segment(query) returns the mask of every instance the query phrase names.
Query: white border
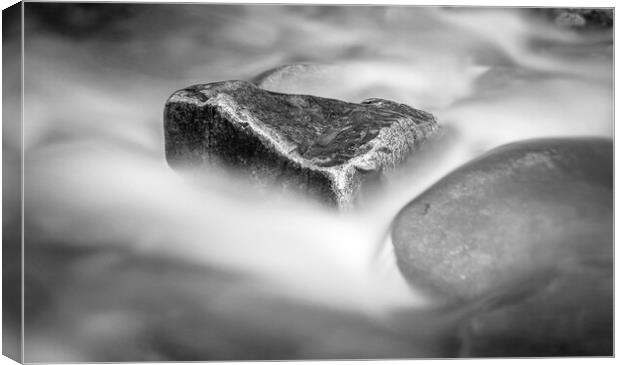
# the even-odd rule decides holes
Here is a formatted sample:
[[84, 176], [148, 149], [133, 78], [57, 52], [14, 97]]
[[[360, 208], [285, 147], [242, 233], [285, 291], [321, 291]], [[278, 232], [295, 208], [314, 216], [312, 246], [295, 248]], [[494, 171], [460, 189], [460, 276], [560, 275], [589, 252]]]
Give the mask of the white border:
[[[335, 1], [323, 0], [307, 1], [291, 0], [287, 1], [277, 0], [262, 1], [252, 0], [239, 1], [235, 0], [181, 1], [150, 0], [152, 1], [131, 1], [137, 3], [226, 3], [249, 4], [315, 4], [338, 5], [406, 5], [429, 6], [459, 6], [522, 7], [615, 7], [615, 2], [608, 0], [592, 0], [588, 1], [576, 0], [517, 1], [509, 0], [500, 2], [484, 1], [457, 1], [453, 0], [431, 1], [383, 1], [379, 0], [371, 1], [363, 1], [339, 0]], [[461, 359], [457, 360], [461, 362], [470, 363], [481, 361], [488, 363], [505, 362], [518, 363], [525, 360], [528, 364], [536, 364], [541, 363], [550, 364], [580, 363], [584, 361], [604, 362], [615, 361], [614, 359], [578, 358], [569, 359], [560, 358], [558, 359]], [[451, 360], [392, 360], [388, 361], [371, 361], [372, 363], [387, 364], [427, 364]], [[366, 364], [370, 361], [303, 361], [304, 364]], [[618, 70], [618, 66], [616, 62], [614, 46], [614, 107], [618, 101], [615, 91], [615, 80]], [[0, 7], [4, 9], [16, 3], [14, 0], [0, 0]], [[614, 171], [617, 170], [620, 154], [614, 147]], [[16, 363], [4, 356], [0, 356], [0, 365]], [[284, 362], [244, 362], [240, 364], [253, 364], [282, 363]], [[210, 362], [207, 364], [220, 364], [227, 365], [234, 364], [234, 362]], [[616, 345], [618, 332], [617, 321], [613, 321], [615, 325]], [[79, 0], [79, 2], [102, 2], [94, 0]], [[614, 208], [619, 198], [614, 193]], [[166, 364], [186, 364], [186, 362], [170, 362]], [[617, 36], [617, 27], [614, 27], [614, 40]], [[124, 363], [128, 364], [159, 364], [157, 363]], [[108, 2], [127, 2], [125, 1], [113, 0]], [[614, 191], [616, 190], [615, 177], [614, 172]], [[615, 223], [618, 223], [618, 217], [614, 216]], [[22, 87], [22, 109], [24, 100]], [[2, 285], [0, 281], [0, 301]], [[3, 133], [0, 127], [0, 140]], [[615, 127], [615, 107], [614, 109], [614, 125]], [[3, 153], [0, 149], [0, 161]], [[22, 152], [22, 170], [23, 168], [23, 150]], [[614, 127], [614, 141], [616, 136]], [[0, 58], [2, 53], [0, 46]], [[23, 72], [22, 74], [22, 86], [23, 84]], [[0, 318], [0, 329], [2, 323]], [[0, 99], [2, 94], [0, 89]]]

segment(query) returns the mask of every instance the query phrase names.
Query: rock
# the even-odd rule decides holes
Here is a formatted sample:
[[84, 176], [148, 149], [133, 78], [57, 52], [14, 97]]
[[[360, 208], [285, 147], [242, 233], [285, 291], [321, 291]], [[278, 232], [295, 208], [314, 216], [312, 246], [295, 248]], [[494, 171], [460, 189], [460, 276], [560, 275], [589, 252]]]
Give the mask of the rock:
[[563, 12], [558, 15], [555, 19], [555, 24], [562, 27], [582, 27], [586, 25], [586, 21], [584, 17], [578, 13], [568, 12]]
[[476, 298], [497, 288], [521, 275], [555, 265], [560, 258], [570, 258], [594, 252], [604, 257], [612, 257], [613, 169], [612, 161], [613, 149], [612, 140], [593, 138], [539, 139], [510, 144], [493, 150], [450, 173], [404, 207], [394, 220], [391, 233], [399, 268], [412, 285], [425, 288], [439, 299], [451, 302]]
[[[397, 59], [388, 59], [372, 60], [365, 57], [353, 57], [338, 63], [314, 63], [292, 64], [281, 66], [265, 71], [251, 81], [259, 87], [274, 92], [296, 94], [313, 95], [355, 103], [359, 101], [380, 96], [385, 99], [402, 101], [410, 105], [415, 105], [427, 110], [442, 108], [463, 97], [462, 85], [453, 85], [449, 89], [444, 87], [439, 90], [437, 78], [429, 76], [435, 72], [434, 66], [427, 65], [417, 65], [413, 70], [410, 64]], [[469, 79], [473, 77], [469, 68], [457, 71], [449, 71], [458, 73], [458, 77]], [[394, 75], [389, 78], [385, 75]], [[446, 79], [451, 77], [443, 75]]]
[[339, 67], [322, 64], [291, 64], [277, 67], [266, 71], [254, 78], [252, 82], [259, 87], [267, 90], [285, 93], [308, 94], [315, 94], [319, 95], [318, 91], [324, 90], [326, 82], [336, 76], [338, 71], [343, 72]]
[[603, 29], [613, 28], [613, 9], [609, 8], [538, 8], [533, 10], [535, 10], [554, 22], [558, 26], [566, 28]]
[[407, 96], [407, 100], [411, 100], [409, 90], [403, 95], [402, 85], [396, 85], [392, 79], [378, 76], [381, 72], [381, 66], [375, 65], [375, 73], [369, 73], [368, 68], [363, 67], [363, 63], [343, 62], [338, 64], [318, 63], [310, 63], [290, 64], [276, 67], [263, 72], [251, 81], [257, 86], [268, 91], [291, 94], [315, 95], [317, 96], [336, 99], [348, 102], [356, 102], [380, 95], [384, 98], [392, 100], [402, 100]]
[[556, 277], [536, 293], [514, 302], [477, 315], [462, 328], [462, 345], [460, 356], [469, 357], [530, 357], [553, 356], [613, 356], [613, 256], [596, 257], [586, 255], [571, 262], [565, 262], [565, 266], [559, 269]]
[[383, 173], [399, 164], [419, 145], [439, 128], [433, 115], [405, 105], [383, 99], [370, 99], [357, 104], [307, 95], [290, 95], [265, 91], [248, 82], [240, 81], [226, 81], [193, 86], [176, 92], [167, 100], [164, 116], [166, 158], [171, 167], [179, 168], [186, 167], [204, 169], [217, 165], [236, 168], [260, 183], [277, 184], [287, 189], [299, 189], [341, 207], [351, 206], [365, 181], [376, 181]]

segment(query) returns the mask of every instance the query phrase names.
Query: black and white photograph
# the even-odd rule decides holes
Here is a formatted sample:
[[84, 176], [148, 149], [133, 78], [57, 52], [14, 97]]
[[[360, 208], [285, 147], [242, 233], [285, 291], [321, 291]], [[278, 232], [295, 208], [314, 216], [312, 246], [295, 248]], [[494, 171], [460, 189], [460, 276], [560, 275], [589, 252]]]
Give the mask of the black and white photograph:
[[511, 6], [391, 3], [28, 1], [2, 4], [2, 355], [20, 363], [56, 363], [300, 361], [545, 358], [613, 358], [614, 346], [614, 4]]

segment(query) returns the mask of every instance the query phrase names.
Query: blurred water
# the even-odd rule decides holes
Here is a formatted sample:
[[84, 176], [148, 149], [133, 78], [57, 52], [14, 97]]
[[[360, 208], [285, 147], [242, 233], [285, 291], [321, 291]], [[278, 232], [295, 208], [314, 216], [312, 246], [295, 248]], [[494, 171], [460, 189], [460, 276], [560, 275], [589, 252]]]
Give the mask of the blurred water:
[[[379, 321], [397, 308], [428, 308], [431, 301], [407, 286], [398, 274], [389, 247], [382, 244], [392, 218], [403, 205], [451, 169], [498, 145], [532, 137], [567, 136], [611, 136], [613, 127], [612, 90], [612, 34], [558, 29], [521, 9], [474, 9], [399, 7], [222, 6], [210, 5], [148, 5], [59, 12], [63, 17], [36, 8], [44, 5], [28, 3], [26, 8], [24, 149], [25, 171], [26, 248], [69, 246], [99, 253], [91, 258], [61, 264], [72, 274], [71, 285], [88, 287], [95, 276], [100, 289], [72, 291], [74, 301], [62, 302], [74, 310], [54, 312], [55, 319], [32, 327], [33, 360], [50, 358], [86, 360], [97, 358], [79, 335], [96, 318], [115, 318], [109, 336], [139, 332], [140, 324], [129, 324], [135, 297], [116, 307], [114, 298], [124, 298], [135, 289], [161, 301], [159, 309], [178, 306], [184, 294], [192, 297], [192, 311], [208, 300], [209, 285], [170, 272], [165, 279], [188, 290], [173, 294], [160, 292], [169, 286], [148, 291], [149, 276], [140, 276], [138, 268], [118, 278], [108, 262], [117, 260], [162, 257], [169, 261], [251, 277], [244, 285], [222, 278], [235, 292], [226, 303], [228, 310], [211, 312], [213, 316], [237, 315], [266, 316], [277, 323], [279, 316], [268, 311], [255, 314], [238, 303], [250, 299], [240, 292], [259, 293], [258, 298], [291, 298], [301, 305], [353, 313]], [[304, 198], [254, 190], [225, 171], [207, 171], [199, 182], [173, 172], [164, 162], [162, 120], [163, 103], [173, 91], [192, 84], [231, 79], [250, 79], [271, 67], [298, 62], [328, 64], [337, 68], [326, 82], [308, 86], [303, 92], [357, 102], [369, 97], [389, 98], [434, 113], [444, 128], [444, 136], [399, 171], [381, 189], [370, 194], [357, 211], [338, 214]], [[42, 335], [60, 327], [75, 335], [71, 340], [50, 342]], [[61, 283], [46, 284], [62, 293]]]

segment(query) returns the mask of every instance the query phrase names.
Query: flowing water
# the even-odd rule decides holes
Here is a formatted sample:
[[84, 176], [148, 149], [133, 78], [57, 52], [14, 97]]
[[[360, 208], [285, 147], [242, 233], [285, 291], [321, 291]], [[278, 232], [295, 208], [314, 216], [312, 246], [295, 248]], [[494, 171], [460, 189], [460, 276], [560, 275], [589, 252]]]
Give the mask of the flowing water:
[[[301, 357], [332, 356], [442, 356], [443, 347], [438, 349], [421, 335], [402, 340], [401, 332], [388, 336], [391, 345], [377, 346], [372, 330], [339, 324], [342, 316], [383, 329], [397, 311], [426, 311], [434, 303], [402, 280], [385, 240], [392, 218], [405, 203], [457, 166], [500, 144], [535, 137], [568, 136], [613, 136], [612, 32], [578, 32], [558, 27], [524, 9], [478, 9], [474, 8], [163, 5], [105, 6], [96, 10], [83, 8], [55, 13], [26, 5], [24, 143], [25, 159], [26, 286], [41, 287], [41, 299], [26, 320], [26, 360], [182, 359], [200, 346], [224, 357], [248, 358], [258, 353], [251, 343], [261, 337], [295, 344]], [[174, 91], [193, 84], [232, 79], [249, 80], [268, 69], [293, 62], [333, 65], [340, 71], [300, 92], [357, 102], [370, 97], [392, 99], [433, 113], [443, 127], [443, 134], [350, 212], [337, 213], [299, 196], [284, 196], [245, 185], [228, 172], [211, 170], [197, 181], [170, 169], [164, 160], [162, 114], [165, 100]], [[152, 349], [124, 354], [121, 344], [145, 335], [154, 320], [169, 337], [152, 346], [185, 349], [163, 355]], [[29, 267], [29, 253], [50, 252]], [[206, 335], [200, 324], [221, 330]], [[180, 319], [160, 320], [175, 310]], [[336, 334], [340, 328], [348, 328], [344, 339]], [[413, 315], [407, 326], [420, 328]], [[224, 350], [248, 342], [241, 350]]]

